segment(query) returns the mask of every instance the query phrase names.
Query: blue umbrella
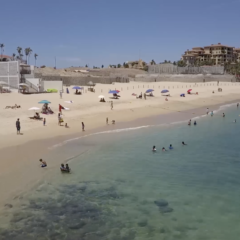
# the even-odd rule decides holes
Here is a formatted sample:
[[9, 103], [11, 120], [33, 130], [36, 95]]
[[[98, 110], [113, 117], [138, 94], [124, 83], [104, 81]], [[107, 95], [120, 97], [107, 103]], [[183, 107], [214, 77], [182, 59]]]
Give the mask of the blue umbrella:
[[161, 93], [165, 93], [169, 92], [169, 91], [165, 89], [161, 91]]
[[111, 90], [110, 89], [109, 94], [118, 94], [118, 91], [116, 90]]
[[51, 102], [47, 100], [43, 100], [37, 103], [42, 104], [47, 104], [51, 103]]
[[75, 86], [71, 89], [78, 89], [76, 90], [82, 89], [82, 87], [76, 86]]
[[147, 92], [145, 93], [149, 93], [155, 90], [152, 89], [149, 89], [145, 91]]

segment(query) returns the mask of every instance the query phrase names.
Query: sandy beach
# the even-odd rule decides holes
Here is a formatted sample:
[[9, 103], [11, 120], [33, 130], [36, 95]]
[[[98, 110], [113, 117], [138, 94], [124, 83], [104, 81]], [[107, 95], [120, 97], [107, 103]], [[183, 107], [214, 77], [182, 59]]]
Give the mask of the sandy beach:
[[[216, 82], [207, 83], [189, 84], [176, 82], [144, 83], [132, 82], [128, 84], [122, 84], [118, 83], [110, 85], [104, 85], [98, 84], [95, 88], [95, 93], [88, 92], [86, 86], [82, 95], [75, 95], [73, 88], [68, 86], [70, 93], [66, 94], [66, 87], [61, 99], [59, 93], [23, 95], [18, 93], [0, 94], [1, 136], [0, 140], [1, 166], [0, 175], [2, 180], [0, 186], [0, 190], [4, 193], [0, 199], [0, 203], [3, 207], [7, 199], [12, 198], [30, 188], [43, 179], [52, 170], [56, 169], [64, 159], [60, 158], [53, 161], [47, 158], [48, 166], [47, 172], [39, 168], [39, 158], [44, 158], [50, 147], [71, 138], [82, 136], [98, 129], [106, 130], [137, 125], [132, 121], [139, 121], [140, 118], [142, 122], [148, 124], [147, 117], [170, 114], [166, 122], [172, 122], [180, 120], [184, 118], [188, 119], [205, 113], [208, 107], [211, 111], [218, 106], [231, 102], [238, 101], [239, 97], [240, 83], [220, 83], [218, 87]], [[46, 126], [43, 126], [43, 121], [32, 120], [28, 117], [34, 116], [34, 111], [27, 110], [32, 107], [37, 107], [41, 108], [42, 104], [37, 103], [42, 100], [47, 100], [51, 102], [50, 107], [55, 113], [47, 116], [40, 113], [41, 117], [46, 118]], [[58, 110], [59, 104], [70, 109], [68, 110], [63, 110], [63, 115], [64, 123], [68, 124], [69, 128], [62, 127], [58, 126]], [[148, 89], [154, 89], [154, 97], [147, 97], [147, 99], [137, 99], [132, 94], [138, 94], [143, 93]], [[115, 90], [119, 90], [120, 99], [111, 99], [112, 95], [108, 94], [108, 90]], [[21, 123], [21, 131], [24, 135], [17, 135], [15, 124], [18, 117]], [[167, 102], [160, 92], [164, 89], [168, 89], [171, 96]], [[16, 104], [21, 106], [21, 108], [15, 109], [5, 109], [6, 106], [12, 106]], [[98, 95], [104, 95], [106, 102], [104, 103], [99, 102]], [[112, 120], [116, 121], [116, 125], [106, 126], [106, 118], [108, 118], [110, 125]], [[85, 123], [85, 132], [82, 132], [81, 122]], [[187, 89], [192, 89], [192, 95], [187, 94]], [[110, 101], [113, 101], [113, 109], [112, 111]], [[185, 93], [185, 97], [180, 97], [181, 93]], [[218, 92], [219, 86], [224, 91]], [[194, 94], [198, 91], [198, 95]], [[74, 103], [67, 103], [70, 101]]]

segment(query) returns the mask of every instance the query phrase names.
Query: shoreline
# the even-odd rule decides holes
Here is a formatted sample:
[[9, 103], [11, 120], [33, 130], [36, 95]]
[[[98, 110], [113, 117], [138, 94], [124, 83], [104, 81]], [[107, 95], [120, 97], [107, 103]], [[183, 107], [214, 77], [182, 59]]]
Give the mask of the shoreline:
[[[210, 104], [196, 108], [189, 108], [189, 106], [183, 106], [188, 109], [177, 111], [172, 107], [176, 104], [172, 101], [172, 105], [169, 104], [165, 109], [160, 105], [154, 108], [153, 114], [147, 117], [141, 117], [140, 112], [144, 110], [144, 108], [136, 110], [139, 111], [135, 119], [131, 119], [128, 121], [123, 118], [123, 121], [117, 121], [116, 125], [111, 125], [107, 126], [103, 124], [100, 126], [94, 128], [94, 127], [84, 133], [67, 134], [59, 136], [55, 136], [50, 138], [42, 138], [32, 141], [23, 143], [19, 145], [13, 145], [6, 148], [1, 148], [0, 151], [1, 156], [3, 156], [1, 174], [2, 179], [0, 186], [1, 191], [5, 193], [0, 199], [0, 206], [4, 207], [5, 201], [10, 200], [19, 195], [23, 194], [45, 179], [45, 177], [57, 169], [62, 162], [66, 160], [66, 157], [60, 156], [56, 159], [46, 159], [44, 158], [51, 154], [51, 150], [53, 146], [61, 146], [75, 139], [86, 137], [93, 137], [97, 134], [102, 134], [117, 131], [128, 131], [129, 128], [138, 128], [147, 124], [148, 125], [166, 125], [183, 122], [191, 118], [200, 117], [206, 114], [206, 107], [210, 107]], [[211, 110], [219, 110], [221, 106], [237, 103], [237, 99], [233, 100], [211, 105]], [[38, 166], [40, 157], [48, 162], [48, 168], [43, 170]], [[68, 156], [68, 160], [72, 157]], [[197, 106], [193, 104], [190, 106]]]

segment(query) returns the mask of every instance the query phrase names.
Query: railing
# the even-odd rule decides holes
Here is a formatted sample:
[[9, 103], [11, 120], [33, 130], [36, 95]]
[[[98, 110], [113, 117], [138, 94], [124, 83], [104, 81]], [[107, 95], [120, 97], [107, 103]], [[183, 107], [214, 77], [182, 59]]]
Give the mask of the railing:
[[25, 83], [31, 88], [38, 92], [38, 87], [32, 84], [32, 83], [25, 79]]

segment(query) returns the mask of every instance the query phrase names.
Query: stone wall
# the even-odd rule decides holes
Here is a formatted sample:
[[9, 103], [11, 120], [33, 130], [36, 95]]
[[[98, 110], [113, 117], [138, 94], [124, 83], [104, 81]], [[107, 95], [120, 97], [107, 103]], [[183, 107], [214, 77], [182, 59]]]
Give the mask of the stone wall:
[[88, 82], [92, 81], [94, 83], [108, 84], [112, 84], [114, 82], [118, 82], [127, 83], [129, 82], [129, 78], [111, 77], [89, 77], [85, 76], [81, 77], [71, 76], [51, 75], [47, 75], [35, 74], [35, 77], [41, 78], [43, 82], [44, 81], [59, 81], [59, 80], [63, 81], [63, 85], [76, 85], [87, 86]]
[[155, 65], [150, 65], [148, 69], [148, 73], [151, 74], [215, 74], [220, 75], [224, 74], [224, 67], [222, 66], [211, 66], [193, 67], [179, 67], [172, 64], [159, 64]]
[[235, 76], [231, 75], [214, 75], [206, 74], [208, 75], [198, 74], [186, 74], [188, 75], [180, 74], [175, 74], [177, 75], [171, 74], [150, 74], [146, 75], [137, 75], [134, 80], [134, 81], [139, 82], [184, 82], [203, 82], [205, 79], [205, 82], [211, 82], [213, 81], [218, 82], [216, 81], [225, 82], [235, 82], [236, 80]]

